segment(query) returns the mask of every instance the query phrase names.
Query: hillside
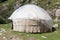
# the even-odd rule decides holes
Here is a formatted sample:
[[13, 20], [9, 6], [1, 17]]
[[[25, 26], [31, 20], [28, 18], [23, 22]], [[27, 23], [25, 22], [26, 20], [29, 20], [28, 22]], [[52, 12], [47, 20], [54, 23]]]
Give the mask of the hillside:
[[26, 1], [16, 0], [1, 0], [3, 1], [0, 0], [1, 1], [0, 4], [0, 22], [1, 24], [10, 22], [8, 21], [8, 17], [12, 14], [12, 12], [18, 8], [19, 7], [26, 4], [31, 3], [35, 4], [42, 7], [43, 8], [47, 10], [48, 9], [49, 10], [54, 8], [58, 5], [60, 5], [60, 0], [33, 0], [29, 1], [25, 0]]
[[[34, 4], [35, 4], [45, 9], [46, 10], [50, 10], [56, 8], [56, 6], [60, 6], [60, 0], [28, 0], [30, 1], [24, 0], [25, 1], [19, 0], [0, 0], [0, 40], [60, 40], [60, 28], [56, 28], [55, 28], [53, 32], [44, 33], [40, 33], [39, 35], [39, 33], [35, 34], [31, 33], [25, 33], [13, 31], [12, 27], [12, 23], [11, 23], [9, 19], [8, 21], [8, 18], [13, 12], [15, 10], [21, 6], [27, 4], [31, 3]], [[59, 27], [60, 27], [60, 22], [53, 22], [53, 24], [58, 24]], [[56, 17], [52, 16], [53, 19]]]
[[60, 40], [60, 29], [59, 28], [55, 28], [57, 29], [53, 32], [48, 33], [36, 34], [24, 33], [16, 32], [11, 29], [11, 24], [10, 23], [8, 24], [0, 24], [0, 40]]

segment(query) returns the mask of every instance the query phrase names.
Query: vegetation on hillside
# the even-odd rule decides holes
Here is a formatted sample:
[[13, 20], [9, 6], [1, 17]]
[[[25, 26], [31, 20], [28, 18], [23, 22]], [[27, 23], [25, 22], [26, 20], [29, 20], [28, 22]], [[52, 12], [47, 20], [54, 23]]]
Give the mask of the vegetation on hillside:
[[[30, 33], [20, 33], [20, 32], [16, 32], [12, 30], [12, 23], [9, 23], [9, 21], [8, 18], [12, 13], [14, 10], [17, 10], [13, 8], [16, 6], [17, 3], [16, 3], [18, 1], [18, 4], [20, 5], [20, 4], [22, 4], [21, 6], [25, 4], [28, 4], [29, 2], [26, 1], [22, 2], [20, 0], [0, 0], [0, 40], [13, 40], [14, 38], [15, 40], [60, 40], [60, 28], [56, 28], [56, 30], [54, 32], [50, 32], [50, 33], [42, 33], [42, 34], [30, 34]], [[60, 0], [39, 0], [37, 1], [38, 4], [36, 5], [41, 6], [42, 8], [50, 10], [49, 9], [52, 9], [55, 8], [56, 5], [60, 5]], [[60, 24], [60, 22], [57, 22], [57, 24]], [[53, 19], [56, 18], [52, 16]], [[8, 24], [4, 24], [4, 23], [8, 23]], [[31, 3], [31, 0], [30, 3]], [[54, 23], [55, 24], [55, 22]], [[20, 7], [20, 6], [19, 6]], [[18, 7], [17, 8], [18, 8]]]
[[48, 33], [36, 34], [24, 33], [16, 32], [11, 29], [11, 24], [10, 23], [8, 24], [0, 24], [0, 30], [0, 32], [2, 28], [3, 29], [5, 29], [5, 32], [2, 32], [4, 34], [1, 34], [1, 31], [0, 33], [0, 40], [4, 40], [2, 39], [7, 40], [14, 40], [12, 39], [18, 40], [16, 39], [21, 40], [60, 40], [60, 29], [56, 28], [56, 31]]
[[[32, 1], [27, 2], [27, 0], [23, 1], [23, 2], [20, 0], [5, 0], [1, 2], [1, 0], [0, 1], [0, 23], [8, 23], [9, 21], [8, 22], [8, 17], [11, 15], [14, 10], [17, 10], [13, 8], [17, 5], [15, 4], [19, 4], [20, 7], [20, 4], [25, 5], [23, 4], [28, 4], [30, 2], [31, 4]], [[37, 0], [37, 2], [36, 2], [38, 6], [40, 6], [45, 9], [49, 9], [47, 10], [55, 8], [56, 5], [60, 5], [60, 0]], [[18, 2], [18, 3], [15, 2], [19, 1]], [[35, 1], [36, 0], [34, 0], [34, 1]]]

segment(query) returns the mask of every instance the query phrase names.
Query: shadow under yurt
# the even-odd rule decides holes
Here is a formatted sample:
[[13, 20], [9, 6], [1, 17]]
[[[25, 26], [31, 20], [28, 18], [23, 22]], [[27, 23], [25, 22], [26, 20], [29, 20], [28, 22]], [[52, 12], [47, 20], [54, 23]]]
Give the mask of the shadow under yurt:
[[22, 32], [33, 33], [41, 33], [45, 32], [52, 31], [52, 28], [53, 24], [51, 23], [53, 23], [51, 18], [47, 12], [42, 8], [32, 4], [29, 4], [22, 6], [13, 12], [13, 14], [7, 19], [9, 19], [13, 21], [13, 30], [16, 31]]

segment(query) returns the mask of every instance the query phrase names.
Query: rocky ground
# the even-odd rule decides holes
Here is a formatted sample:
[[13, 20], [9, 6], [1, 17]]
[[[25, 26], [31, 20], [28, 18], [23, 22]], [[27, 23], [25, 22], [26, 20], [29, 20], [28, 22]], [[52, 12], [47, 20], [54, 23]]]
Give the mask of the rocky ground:
[[0, 24], [0, 40], [60, 40], [60, 28], [55, 28], [57, 29], [53, 32], [48, 33], [36, 34], [24, 33], [16, 32], [11, 29], [12, 25], [11, 27], [11, 24]]

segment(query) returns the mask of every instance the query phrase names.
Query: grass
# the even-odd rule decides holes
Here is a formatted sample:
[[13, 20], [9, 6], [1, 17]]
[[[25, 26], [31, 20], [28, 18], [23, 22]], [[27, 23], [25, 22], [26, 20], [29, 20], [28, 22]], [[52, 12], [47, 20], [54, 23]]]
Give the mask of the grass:
[[[4, 36], [8, 38], [8, 40], [9, 40], [10, 36], [15, 35], [19, 36], [18, 37], [23, 39], [24, 40], [31, 40], [29, 39], [34, 40], [60, 40], [60, 29], [56, 28], [56, 31], [49, 33], [36, 34], [24, 33], [16, 32], [11, 29], [11, 27], [12, 27], [10, 23], [8, 24], [0, 24], [0, 29], [2, 28], [6, 29], [6, 32], [2, 34], [4, 35], [0, 35], [0, 40], [4, 40], [3, 39]], [[9, 0], [3, 3], [0, 3], [0, 6], [6, 3], [8, 3], [10, 8], [11, 8], [11, 7], [14, 3], [16, 0]], [[51, 5], [48, 7], [52, 6], [51, 7], [55, 6], [57, 1], [59, 2], [60, 0], [51, 0]], [[40, 5], [44, 7], [45, 7], [45, 3], [41, 2], [38, 3], [42, 3]], [[43, 38], [42, 36], [46, 36], [48, 38]], [[60, 24], [60, 22], [57, 23]], [[54, 18], [54, 17], [53, 16], [53, 18]]]
[[[2, 36], [0, 36], [1, 39], [3, 36], [7, 37], [7, 38], [13, 35], [16, 35], [24, 40], [30, 40], [31, 39], [31, 40], [60, 40], [60, 29], [56, 28], [56, 31], [53, 32], [50, 32], [50, 33], [42, 33], [42, 34], [30, 34], [30, 33], [20, 33], [20, 32], [16, 32], [11, 29], [11, 24], [10, 23], [9, 24], [0, 24], [0, 28], [3, 28], [6, 29], [7, 32], [3, 34]], [[47, 38], [43, 38], [42, 36], [48, 37]], [[5, 35], [4, 35], [5, 34]], [[2, 39], [1, 40], [2, 40]]]

